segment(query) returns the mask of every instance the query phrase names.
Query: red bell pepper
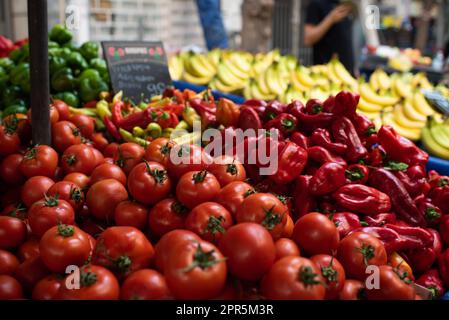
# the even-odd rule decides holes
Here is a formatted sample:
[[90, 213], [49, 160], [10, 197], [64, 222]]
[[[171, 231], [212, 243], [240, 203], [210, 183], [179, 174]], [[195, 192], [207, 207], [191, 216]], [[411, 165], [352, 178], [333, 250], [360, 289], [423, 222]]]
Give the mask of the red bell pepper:
[[335, 96], [335, 100], [333, 108], [329, 111], [337, 115], [342, 116], [346, 116], [352, 118], [356, 114], [356, 110], [360, 97], [359, 95], [346, 91], [341, 91]]
[[383, 163], [387, 156], [385, 151], [381, 145], [376, 144], [371, 147], [371, 148], [366, 159], [366, 163], [374, 167], [379, 167], [383, 165]]
[[360, 138], [364, 141], [375, 134], [376, 134], [376, 131], [374, 123], [367, 117], [364, 115], [359, 113], [355, 113], [351, 118], [358, 134]]
[[413, 198], [421, 194], [425, 195], [429, 192], [430, 186], [426, 180], [424, 169], [420, 165], [416, 165], [408, 168], [404, 170], [395, 170], [394, 173], [397, 178], [402, 182], [412, 198]]
[[162, 129], [169, 128], [175, 128], [179, 122], [179, 119], [177, 115], [171, 112], [168, 111], [164, 111], [159, 113], [156, 119], [156, 122], [160, 125]]
[[323, 164], [327, 162], [332, 162], [337, 163], [343, 166], [346, 166], [347, 164], [345, 160], [339, 156], [336, 156], [332, 154], [326, 149], [320, 146], [315, 146], [307, 148], [307, 152], [310, 159], [320, 164]]
[[441, 210], [436, 206], [432, 203], [431, 199], [422, 194], [414, 199], [414, 202], [417, 207], [425, 219], [427, 223], [428, 226], [434, 226], [438, 225], [441, 219], [442, 215]]
[[443, 295], [444, 291], [444, 286], [443, 282], [440, 277], [437, 269], [430, 269], [420, 276], [415, 282], [415, 283], [424, 287], [428, 289], [432, 292], [432, 299], [437, 299], [441, 297]]
[[414, 143], [407, 139], [397, 134], [393, 128], [389, 126], [382, 126], [377, 134], [379, 141], [382, 146], [386, 151], [389, 157], [394, 160], [406, 163], [410, 166], [414, 165], [418, 165], [425, 166], [428, 160], [429, 156], [427, 153], [417, 147]]
[[309, 187], [309, 192], [313, 195], [322, 195], [329, 194], [337, 190], [340, 186], [344, 185], [346, 180], [345, 173], [345, 166], [334, 162], [326, 162], [316, 172], [311, 179]]
[[286, 184], [291, 182], [297, 178], [302, 172], [307, 163], [307, 152], [302, 148], [296, 144], [292, 142], [288, 141], [280, 152], [278, 158], [277, 171], [272, 175], [268, 177], [276, 183], [282, 184]]
[[369, 178], [370, 185], [383, 192], [389, 196], [394, 210], [399, 217], [408, 223], [418, 226], [425, 226], [426, 222], [402, 183], [395, 175], [386, 169], [380, 168], [372, 171]]
[[[437, 231], [433, 229], [411, 228], [410, 227], [407, 229], [414, 229], [415, 235], [417, 235], [417, 230], [422, 231], [426, 231], [426, 233], [431, 235], [429, 240], [427, 240], [429, 236], [422, 233], [421, 238], [423, 240], [423, 244], [422, 246], [408, 252], [407, 251], [407, 255], [408, 259], [411, 264], [413, 269], [420, 273], [424, 272], [431, 268], [431, 267], [441, 253], [442, 247], [441, 239]], [[427, 245], [424, 241], [430, 241]], [[408, 228], [406, 227], [400, 227], [403, 228]]]
[[255, 99], [249, 99], [251, 100], [246, 100], [242, 105], [241, 107], [249, 107], [255, 111], [259, 116], [259, 117], [263, 118], [264, 113], [267, 106], [267, 102], [263, 100]]
[[266, 120], [264, 121], [269, 121], [275, 118], [279, 115], [285, 112], [287, 107], [285, 104], [283, 104], [276, 100], [272, 100], [274, 101], [269, 102], [266, 107], [264, 111], [264, 116], [262, 117]]
[[316, 201], [314, 197], [309, 193], [309, 187], [312, 176], [300, 175], [296, 180], [295, 186], [293, 192], [293, 199], [295, 212], [298, 218], [310, 212], [314, 211], [316, 205]]
[[315, 145], [321, 146], [331, 152], [336, 154], [341, 155], [345, 153], [347, 149], [347, 146], [341, 143], [333, 142], [331, 141], [331, 137], [329, 131], [325, 129], [321, 128], [319, 128], [314, 131], [310, 137], [311, 142]]
[[365, 216], [363, 219], [364, 224], [368, 226], [381, 227], [385, 225], [386, 224], [396, 224], [396, 215], [392, 213], [382, 213], [372, 216]]
[[449, 248], [445, 248], [447, 249], [439, 256], [438, 261], [439, 271], [441, 278], [443, 281], [446, 287], [449, 287]]
[[335, 97], [332, 95], [331, 95], [322, 103], [323, 107], [323, 111], [327, 113], [331, 113], [335, 106]]
[[268, 130], [271, 128], [275, 128], [279, 130], [284, 136], [287, 136], [297, 129], [297, 125], [298, 121], [297, 120], [293, 115], [286, 113], [282, 113], [278, 115], [273, 119], [267, 122], [264, 127]]
[[351, 120], [346, 117], [338, 117], [332, 124], [332, 133], [335, 140], [337, 142], [347, 145], [347, 150], [344, 155], [345, 159], [350, 162], [355, 162], [366, 157], [368, 153], [366, 149], [363, 145], [359, 137]]
[[202, 126], [206, 128], [207, 127], [215, 125], [217, 123], [216, 114], [216, 108], [215, 104], [205, 101], [200, 98], [193, 98], [195, 99], [190, 99], [189, 102], [190, 106], [200, 115], [201, 119]]
[[293, 100], [290, 104], [287, 105], [286, 109], [285, 113], [286, 112], [294, 116], [298, 119], [299, 119], [300, 114], [304, 112], [305, 108], [301, 101], [297, 100]]
[[389, 196], [379, 190], [360, 184], [349, 184], [341, 187], [333, 193], [333, 197], [336, 201], [338, 205], [347, 210], [368, 215], [374, 215], [387, 212], [391, 209], [391, 204]]
[[350, 212], [336, 212], [338, 213], [333, 213], [329, 214], [329, 219], [331, 219], [335, 224], [339, 233], [340, 237], [340, 239], [342, 239], [352, 231], [361, 227], [363, 225], [361, 225], [359, 217], [355, 214]]
[[444, 215], [441, 220], [439, 226], [439, 232], [443, 242], [444, 242], [446, 246], [449, 246], [449, 215]]
[[315, 129], [329, 127], [332, 122], [334, 118], [333, 114], [325, 112], [321, 112], [316, 114], [310, 114], [306, 112], [306, 109], [300, 101], [294, 101], [287, 106], [286, 112], [296, 117], [300, 126], [301, 130], [307, 132], [313, 132]]
[[353, 165], [349, 165], [345, 172], [345, 173], [347, 180], [346, 182], [349, 184], [353, 184], [355, 183], [360, 184], [364, 184], [368, 181], [369, 175], [369, 169], [365, 165], [359, 164], [351, 164]]
[[309, 146], [310, 145], [309, 138], [303, 134], [299, 132], [293, 132], [291, 136], [290, 137], [290, 141], [294, 142], [295, 143], [301, 147], [305, 149], [307, 149]]
[[333, 199], [326, 195], [321, 197], [320, 198], [318, 202], [318, 208], [315, 210], [318, 212], [325, 214], [335, 213], [336, 212], [336, 208], [333, 202], [334, 202]]
[[318, 114], [322, 112], [323, 112], [323, 106], [321, 101], [317, 99], [309, 99], [306, 104], [305, 108], [305, 112], [308, 114]]
[[447, 185], [442, 185], [444, 186], [434, 188], [430, 193], [429, 196], [432, 200], [432, 203], [441, 209], [441, 211], [445, 214], [449, 214], [449, 186]]

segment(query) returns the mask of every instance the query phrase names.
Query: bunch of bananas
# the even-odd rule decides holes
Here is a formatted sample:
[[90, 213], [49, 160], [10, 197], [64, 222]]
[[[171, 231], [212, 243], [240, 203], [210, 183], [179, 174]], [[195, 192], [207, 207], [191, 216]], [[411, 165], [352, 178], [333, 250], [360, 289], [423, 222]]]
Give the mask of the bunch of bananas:
[[430, 116], [427, 124], [422, 130], [422, 136], [421, 140], [424, 147], [428, 152], [432, 154], [441, 158], [449, 160], [449, 119], [444, 120], [440, 117]]

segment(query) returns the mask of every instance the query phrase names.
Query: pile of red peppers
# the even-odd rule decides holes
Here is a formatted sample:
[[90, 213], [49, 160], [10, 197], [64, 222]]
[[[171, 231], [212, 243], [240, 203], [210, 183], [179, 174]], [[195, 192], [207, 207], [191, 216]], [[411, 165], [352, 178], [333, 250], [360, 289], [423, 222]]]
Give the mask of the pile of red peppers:
[[[363, 115], [356, 113], [359, 95], [343, 91], [323, 102], [312, 98], [304, 105], [298, 100], [286, 105], [276, 101], [267, 102], [256, 100], [248, 100], [240, 108], [240, 116], [234, 125], [223, 130], [225, 135], [235, 135], [235, 128], [274, 130], [279, 138], [275, 146], [278, 151], [278, 169], [273, 175], [261, 176], [258, 169], [264, 164], [246, 164], [247, 173], [259, 189], [277, 194], [288, 200], [295, 219], [315, 210], [326, 214], [334, 221], [342, 237], [352, 232], [363, 231], [374, 235], [380, 239], [389, 253], [397, 252], [411, 266], [417, 283], [429, 288], [436, 299], [443, 294], [443, 284], [449, 288], [449, 178], [432, 171], [426, 174], [425, 166], [429, 155], [407, 139], [397, 134], [392, 127], [383, 126], [377, 131], [373, 123]], [[249, 139], [260, 139], [263, 143], [271, 138], [264, 135], [245, 139], [245, 148], [249, 147]], [[245, 149], [249, 154], [254, 151]]]

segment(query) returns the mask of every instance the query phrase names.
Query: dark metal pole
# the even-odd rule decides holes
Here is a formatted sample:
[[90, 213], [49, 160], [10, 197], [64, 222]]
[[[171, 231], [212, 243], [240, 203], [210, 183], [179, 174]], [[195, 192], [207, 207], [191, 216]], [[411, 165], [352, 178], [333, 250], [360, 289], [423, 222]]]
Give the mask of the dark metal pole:
[[49, 145], [51, 142], [51, 134], [49, 110], [49, 76], [48, 53], [48, 37], [47, 0], [28, 0], [28, 29], [30, 53], [30, 80], [31, 84], [30, 105], [32, 108], [32, 136], [33, 144], [44, 144]]

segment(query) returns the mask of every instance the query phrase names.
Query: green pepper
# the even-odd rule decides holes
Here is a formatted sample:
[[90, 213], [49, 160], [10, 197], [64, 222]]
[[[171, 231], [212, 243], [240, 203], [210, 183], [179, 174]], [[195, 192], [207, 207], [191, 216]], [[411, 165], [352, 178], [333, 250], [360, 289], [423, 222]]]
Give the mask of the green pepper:
[[[82, 101], [86, 102], [97, 99], [100, 92], [109, 90], [108, 84], [102, 79], [98, 71], [93, 69], [86, 69], [81, 75], [79, 85], [80, 96]], [[88, 73], [85, 72], [88, 71]]]
[[105, 60], [100, 58], [93, 58], [95, 59], [91, 59], [89, 63], [89, 67], [96, 70], [102, 75], [108, 71], [107, 69], [107, 65]]
[[2, 95], [2, 105], [4, 106], [8, 106], [14, 104], [20, 98], [22, 94], [22, 89], [18, 86], [12, 85], [7, 87], [3, 90]]
[[49, 34], [50, 41], [54, 41], [61, 45], [66, 43], [70, 41], [72, 38], [72, 33], [64, 26], [60, 24], [56, 24], [51, 30]]
[[75, 70], [82, 71], [88, 68], [88, 64], [86, 60], [84, 58], [79, 52], [74, 51], [68, 56], [67, 60], [67, 64], [75, 71]]
[[69, 43], [65, 43], [62, 47], [62, 48], [66, 48], [72, 51], [78, 51], [79, 49], [79, 48], [76, 44], [72, 42], [67, 42]]
[[25, 106], [21, 105], [11, 105], [9, 106], [3, 110], [2, 114], [2, 118], [4, 118], [8, 116], [9, 115], [19, 113], [25, 114], [27, 113], [27, 109]]
[[0, 67], [5, 68], [3, 69], [7, 72], [10, 72], [15, 65], [13, 61], [9, 58], [5, 58], [7, 57], [3, 58], [0, 58]]
[[20, 63], [11, 70], [10, 75], [10, 82], [14, 85], [18, 85], [25, 93], [29, 93], [30, 89], [30, 68], [29, 63], [23, 62], [21, 63]]
[[3, 67], [0, 66], [0, 90], [4, 90], [6, 88], [9, 77], [6, 71]]
[[71, 69], [69, 68], [62, 68], [52, 75], [51, 80], [51, 86], [54, 91], [58, 92], [69, 91], [74, 89], [76, 85], [76, 82]]
[[63, 101], [69, 105], [70, 106], [77, 108], [79, 107], [79, 99], [77, 95], [73, 92], [67, 91], [63, 92], [61, 92], [54, 95], [55, 98]]
[[65, 59], [61, 57], [55, 56], [50, 56], [49, 61], [49, 65], [50, 75], [54, 74], [55, 73], [59, 70], [63, 68], [67, 67], [67, 63]]
[[16, 49], [11, 52], [10, 53], [9, 58], [11, 59], [17, 64], [24, 61], [28, 60], [29, 54], [29, 44], [27, 43], [25, 44], [19, 48]]
[[48, 49], [60, 48], [59, 44], [56, 42], [52, 41], [48, 41]]
[[86, 60], [90, 61], [91, 60], [98, 57], [99, 46], [98, 43], [90, 41], [86, 42], [80, 47], [80, 52]]

